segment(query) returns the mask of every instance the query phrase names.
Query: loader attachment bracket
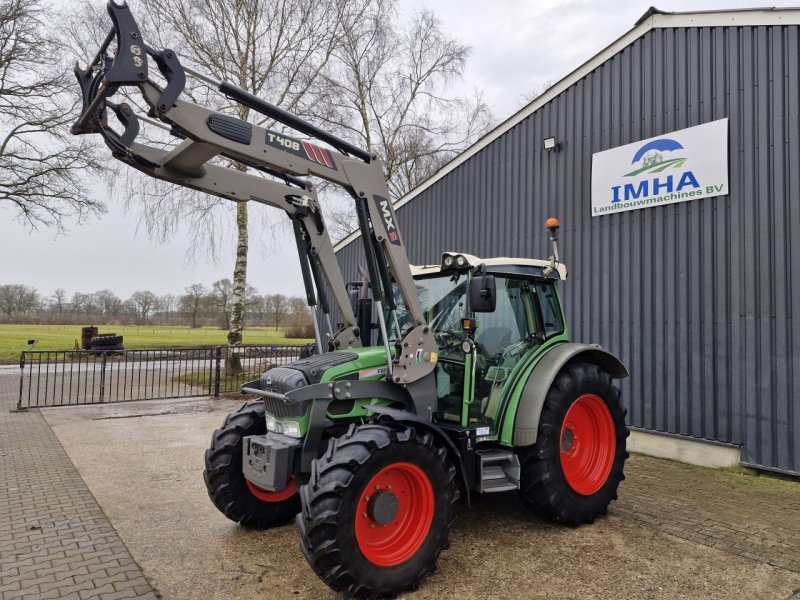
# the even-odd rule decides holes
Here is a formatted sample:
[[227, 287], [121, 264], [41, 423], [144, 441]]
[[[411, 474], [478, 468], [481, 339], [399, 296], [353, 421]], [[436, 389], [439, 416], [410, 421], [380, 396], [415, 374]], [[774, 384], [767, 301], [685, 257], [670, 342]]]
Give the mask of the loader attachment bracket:
[[[82, 94], [82, 112], [70, 130], [75, 135], [101, 132], [112, 149], [118, 151], [114, 140], [110, 142], [106, 136], [110, 130], [106, 121], [105, 108], [111, 108], [119, 116], [109, 100], [122, 86], [138, 86], [148, 80], [148, 54], [153, 59], [167, 83], [153, 109], [158, 113], [163, 113], [172, 108], [185, 86], [186, 80], [183, 68], [174, 51], [167, 49], [155, 50], [144, 43], [140, 30], [126, 2], [119, 3], [109, 0], [107, 7], [113, 25], [94, 58], [84, 70], [77, 63], [74, 69]], [[126, 152], [133, 140], [123, 133], [116, 142], [126, 140]], [[117, 45], [110, 56], [109, 49], [115, 40]], [[136, 116], [131, 112], [126, 117], [127, 122]]]

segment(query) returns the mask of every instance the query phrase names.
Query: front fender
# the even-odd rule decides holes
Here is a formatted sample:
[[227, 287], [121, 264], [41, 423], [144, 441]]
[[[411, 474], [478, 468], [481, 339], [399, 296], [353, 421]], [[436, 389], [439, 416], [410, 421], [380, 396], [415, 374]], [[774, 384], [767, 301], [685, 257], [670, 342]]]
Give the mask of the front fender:
[[581, 361], [596, 364], [615, 379], [628, 378], [629, 372], [620, 360], [597, 344], [564, 343], [553, 346], [537, 363], [524, 386], [518, 402], [515, 415], [509, 415], [505, 418], [514, 418], [513, 446], [529, 446], [534, 444], [537, 438], [539, 421], [546, 396], [557, 375], [568, 362]]

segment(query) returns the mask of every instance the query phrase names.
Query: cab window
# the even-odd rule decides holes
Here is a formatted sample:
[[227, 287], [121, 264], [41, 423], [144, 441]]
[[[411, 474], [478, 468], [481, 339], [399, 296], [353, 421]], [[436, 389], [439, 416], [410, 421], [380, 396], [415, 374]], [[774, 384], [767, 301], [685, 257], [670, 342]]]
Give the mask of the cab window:
[[562, 315], [555, 289], [553, 284], [548, 282], [537, 283], [535, 287], [539, 302], [543, 322], [542, 327], [547, 338], [564, 332], [564, 324]]

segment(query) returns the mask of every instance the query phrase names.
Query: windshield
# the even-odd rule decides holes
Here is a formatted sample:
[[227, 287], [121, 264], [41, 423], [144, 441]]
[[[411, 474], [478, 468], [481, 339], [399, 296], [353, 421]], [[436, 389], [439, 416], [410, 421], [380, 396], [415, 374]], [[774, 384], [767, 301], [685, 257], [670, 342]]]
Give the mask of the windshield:
[[[510, 388], [506, 385], [516, 380], [513, 373], [529, 350], [550, 336], [563, 333], [564, 325], [556, 290], [552, 282], [501, 273], [494, 274], [496, 289], [496, 305], [493, 311], [468, 315], [465, 305], [469, 279], [467, 273], [455, 274], [450, 272], [414, 279], [425, 321], [431, 326], [439, 351], [439, 358], [435, 371], [437, 398], [437, 418], [467, 426], [488, 427], [490, 431], [496, 431], [503, 405]], [[465, 354], [462, 343], [466, 334], [461, 320], [466, 316], [474, 317], [472, 335], [475, 350]], [[399, 294], [395, 288], [400, 328], [404, 329], [412, 325]]]
[[[425, 278], [415, 280], [417, 294], [421, 305], [425, 320], [435, 332], [459, 332], [461, 328], [461, 319], [464, 314], [467, 286], [467, 276], [455, 277], [449, 272], [448, 274]], [[401, 297], [396, 287], [394, 291], [397, 304], [397, 314], [401, 331], [412, 324]]]

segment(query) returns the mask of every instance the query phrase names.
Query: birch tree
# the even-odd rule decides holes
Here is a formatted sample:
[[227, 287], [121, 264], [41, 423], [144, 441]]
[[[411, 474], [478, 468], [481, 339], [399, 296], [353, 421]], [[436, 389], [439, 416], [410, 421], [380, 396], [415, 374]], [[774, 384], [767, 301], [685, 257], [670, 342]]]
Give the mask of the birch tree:
[[62, 231], [70, 218], [80, 221], [91, 215], [103, 212], [103, 204], [91, 196], [85, 182], [102, 170], [94, 144], [83, 138], [75, 138], [68, 135], [69, 124], [74, 120], [78, 106], [71, 69], [64, 61], [59, 59], [63, 54], [57, 42], [46, 31], [46, 24], [55, 18], [38, 0], [0, 0], [0, 207], [8, 207], [22, 223], [34, 228], [45, 225]]

